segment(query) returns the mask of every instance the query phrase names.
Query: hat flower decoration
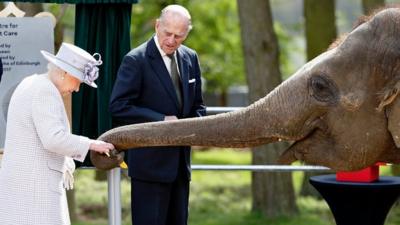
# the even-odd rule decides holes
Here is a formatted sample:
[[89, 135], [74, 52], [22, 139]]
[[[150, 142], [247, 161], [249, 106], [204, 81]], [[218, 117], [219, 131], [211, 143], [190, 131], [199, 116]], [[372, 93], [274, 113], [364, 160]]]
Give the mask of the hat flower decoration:
[[98, 78], [99, 74], [99, 69], [100, 68], [96, 67], [102, 64], [101, 56], [99, 53], [95, 53], [94, 55], [93, 53], [93, 58], [97, 58], [95, 57], [98, 56], [98, 59], [95, 61], [90, 61], [84, 65], [83, 80], [83, 82], [88, 83], [92, 83]]
[[61, 69], [67, 72], [71, 75], [79, 79], [80, 81], [85, 83], [92, 87], [97, 88], [97, 86], [94, 81], [98, 78], [99, 74], [99, 70], [98, 66], [102, 64], [101, 56], [98, 52], [92, 55], [80, 48], [74, 45], [66, 43], [62, 43], [60, 48], [56, 55], [54, 55], [46, 51], [42, 50], [41, 52], [46, 59]]

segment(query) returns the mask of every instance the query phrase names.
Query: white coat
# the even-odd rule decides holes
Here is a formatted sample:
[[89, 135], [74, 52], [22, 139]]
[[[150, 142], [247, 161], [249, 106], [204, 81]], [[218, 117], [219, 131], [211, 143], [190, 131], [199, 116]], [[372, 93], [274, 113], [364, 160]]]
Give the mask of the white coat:
[[0, 225], [69, 225], [70, 223], [65, 190], [63, 186], [63, 179], [69, 165], [73, 163], [72, 158], [82, 162], [88, 151], [90, 143], [88, 138], [71, 134], [68, 120], [61, 95], [56, 87], [49, 79], [47, 75], [33, 75], [24, 79], [18, 86], [13, 94], [9, 105], [4, 154], [0, 170]]

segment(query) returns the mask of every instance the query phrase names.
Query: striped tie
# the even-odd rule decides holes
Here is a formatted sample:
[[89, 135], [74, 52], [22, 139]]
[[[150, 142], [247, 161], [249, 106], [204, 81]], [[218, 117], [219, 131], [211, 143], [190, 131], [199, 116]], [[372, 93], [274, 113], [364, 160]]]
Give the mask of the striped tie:
[[177, 64], [175, 59], [174, 54], [168, 54], [170, 55], [166, 55], [171, 59], [170, 67], [171, 71], [170, 73], [172, 81], [174, 85], [179, 105], [180, 108], [182, 105], [181, 87], [181, 83], [179, 73], [177, 68]]

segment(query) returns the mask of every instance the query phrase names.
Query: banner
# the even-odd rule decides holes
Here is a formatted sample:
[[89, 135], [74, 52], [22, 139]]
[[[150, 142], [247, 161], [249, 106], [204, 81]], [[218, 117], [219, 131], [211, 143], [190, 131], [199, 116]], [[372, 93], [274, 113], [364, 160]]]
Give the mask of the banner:
[[3, 75], [0, 84], [0, 149], [4, 148], [4, 144], [8, 106], [13, 92], [22, 79], [33, 74], [39, 74], [47, 72], [47, 62], [39, 51], [44, 50], [54, 53], [54, 32], [52, 20], [48, 17], [6, 17], [0, 19], [0, 54], [3, 64]]

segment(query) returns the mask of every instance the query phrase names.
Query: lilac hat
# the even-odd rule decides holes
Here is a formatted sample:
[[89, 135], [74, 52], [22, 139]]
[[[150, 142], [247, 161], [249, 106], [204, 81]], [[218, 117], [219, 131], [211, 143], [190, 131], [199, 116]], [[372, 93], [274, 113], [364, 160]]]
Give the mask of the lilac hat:
[[[56, 55], [54, 55], [46, 51], [42, 50], [41, 52], [46, 59], [50, 62], [54, 64], [61, 69], [67, 72], [71, 75], [77, 78], [81, 81], [95, 88], [98, 86], [94, 82], [98, 77], [98, 72], [99, 70], [97, 66], [102, 64], [101, 58], [100, 54], [96, 53], [92, 55], [80, 48], [71, 44], [66, 43], [62, 43], [60, 48]], [[94, 58], [98, 55], [98, 59]]]

